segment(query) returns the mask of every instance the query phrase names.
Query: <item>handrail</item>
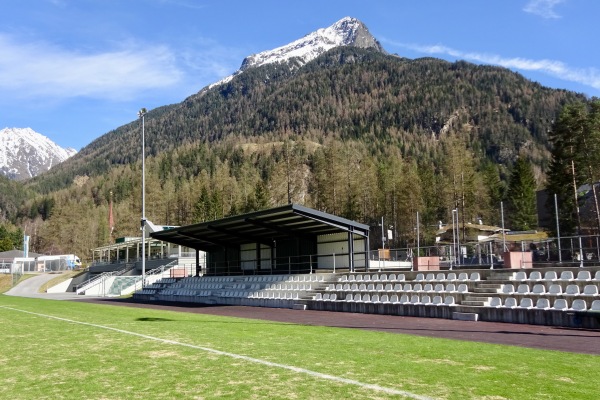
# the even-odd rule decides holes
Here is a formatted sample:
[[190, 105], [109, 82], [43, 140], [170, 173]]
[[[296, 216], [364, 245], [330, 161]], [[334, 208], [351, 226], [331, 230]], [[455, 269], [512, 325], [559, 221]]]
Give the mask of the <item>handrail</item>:
[[135, 265], [128, 264], [123, 268], [119, 270], [115, 271], [101, 273], [100, 275], [91, 278], [83, 282], [75, 287], [75, 292], [78, 294], [85, 289], [89, 288], [95, 285], [97, 281], [99, 282], [109, 277], [114, 276], [119, 276], [135, 268]]

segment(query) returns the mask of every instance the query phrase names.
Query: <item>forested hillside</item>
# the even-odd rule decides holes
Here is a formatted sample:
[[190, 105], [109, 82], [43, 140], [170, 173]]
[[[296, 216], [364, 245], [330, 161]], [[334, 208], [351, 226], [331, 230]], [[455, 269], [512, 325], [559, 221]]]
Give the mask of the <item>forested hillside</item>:
[[[465, 222], [481, 217], [492, 224], [499, 218], [497, 209], [513, 165], [519, 156], [532, 166], [538, 187], [544, 183], [544, 174], [550, 159], [548, 133], [563, 106], [586, 98], [568, 91], [545, 88], [505, 69], [428, 58], [412, 60], [345, 46], [329, 52], [298, 69], [276, 64], [247, 70], [228, 83], [202, 91], [180, 103], [150, 111], [146, 117], [147, 169], [147, 218], [159, 224], [180, 225], [292, 202], [373, 224], [383, 216], [396, 231], [395, 246], [413, 242], [416, 211], [420, 213], [426, 236], [430, 237], [438, 221], [449, 221], [451, 209], [458, 207]], [[137, 235], [141, 206], [140, 121], [135, 121], [102, 136], [65, 163], [27, 184], [38, 196], [20, 204], [19, 211], [8, 217], [37, 230], [32, 242], [39, 252], [52, 245], [86, 256], [88, 249], [109, 241], [108, 214], [109, 192], [113, 192], [117, 236]]]

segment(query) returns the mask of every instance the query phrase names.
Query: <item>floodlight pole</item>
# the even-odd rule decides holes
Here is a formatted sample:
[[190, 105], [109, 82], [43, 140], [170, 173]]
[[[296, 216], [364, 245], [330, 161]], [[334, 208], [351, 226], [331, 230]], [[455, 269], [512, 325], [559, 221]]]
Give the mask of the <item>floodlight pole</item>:
[[145, 285], [145, 263], [146, 259], [145, 250], [145, 228], [146, 224], [145, 209], [145, 115], [147, 112], [146, 108], [142, 108], [138, 113], [138, 117], [142, 120], [142, 182], [142, 215], [141, 220], [142, 242], [142, 290]]

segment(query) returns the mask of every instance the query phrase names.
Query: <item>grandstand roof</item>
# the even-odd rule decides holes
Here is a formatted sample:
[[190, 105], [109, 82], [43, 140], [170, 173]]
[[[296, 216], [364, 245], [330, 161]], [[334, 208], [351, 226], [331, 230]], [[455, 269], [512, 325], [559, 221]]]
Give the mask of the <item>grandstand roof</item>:
[[218, 220], [178, 227], [162, 231], [151, 233], [152, 238], [208, 252], [219, 250], [228, 247], [251, 243], [260, 243], [271, 246], [274, 240], [292, 237], [309, 237], [313, 238], [320, 235], [349, 232], [365, 237], [369, 235], [369, 226], [329, 214], [295, 204], [291, 204], [279, 207], [226, 218]]

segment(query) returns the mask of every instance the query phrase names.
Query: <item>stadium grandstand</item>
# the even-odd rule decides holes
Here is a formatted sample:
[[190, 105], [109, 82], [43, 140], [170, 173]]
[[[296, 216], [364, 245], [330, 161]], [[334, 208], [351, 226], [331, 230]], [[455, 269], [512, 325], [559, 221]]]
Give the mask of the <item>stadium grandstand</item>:
[[187, 277], [163, 275], [135, 292], [133, 296], [136, 301], [237, 305], [396, 315], [593, 328], [600, 328], [600, 267], [594, 254], [599, 250], [590, 245], [598, 241], [587, 238], [586, 259], [574, 257], [568, 260], [539, 262], [532, 253], [539, 248], [521, 240], [521, 250], [503, 254], [507, 265], [495, 263], [485, 265], [448, 262], [441, 256], [413, 257], [409, 262], [396, 260], [380, 250], [369, 251], [369, 226], [297, 205], [291, 205], [218, 220], [160, 231], [151, 234], [152, 239], [195, 250], [197, 261], [201, 251], [206, 256]]

